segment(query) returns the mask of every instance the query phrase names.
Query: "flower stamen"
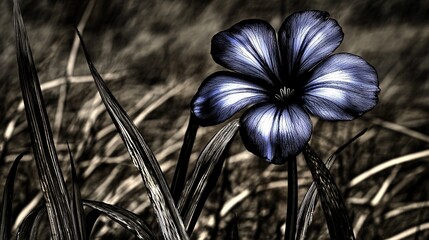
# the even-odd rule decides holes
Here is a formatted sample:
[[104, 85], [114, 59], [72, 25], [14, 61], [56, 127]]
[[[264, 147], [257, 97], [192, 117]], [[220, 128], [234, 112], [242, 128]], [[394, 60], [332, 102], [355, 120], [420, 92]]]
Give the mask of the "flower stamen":
[[288, 87], [285, 87], [281, 88], [278, 94], [275, 94], [275, 98], [280, 101], [285, 102], [291, 98], [295, 95], [295, 89], [287, 88]]

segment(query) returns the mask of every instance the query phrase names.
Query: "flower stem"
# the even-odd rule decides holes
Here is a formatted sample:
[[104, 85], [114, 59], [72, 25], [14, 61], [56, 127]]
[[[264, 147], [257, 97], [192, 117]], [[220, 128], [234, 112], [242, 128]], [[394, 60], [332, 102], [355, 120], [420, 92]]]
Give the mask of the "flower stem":
[[177, 204], [183, 190], [185, 184], [186, 176], [189, 160], [192, 150], [196, 135], [199, 125], [197, 119], [191, 111], [190, 115], [188, 125], [179, 157], [176, 167], [173, 179], [171, 186], [171, 192], [174, 200], [176, 204]]
[[297, 168], [296, 158], [294, 157], [288, 159], [288, 195], [287, 206], [286, 227], [285, 240], [294, 240], [296, 232], [297, 213], [298, 205], [297, 207], [298, 193]]

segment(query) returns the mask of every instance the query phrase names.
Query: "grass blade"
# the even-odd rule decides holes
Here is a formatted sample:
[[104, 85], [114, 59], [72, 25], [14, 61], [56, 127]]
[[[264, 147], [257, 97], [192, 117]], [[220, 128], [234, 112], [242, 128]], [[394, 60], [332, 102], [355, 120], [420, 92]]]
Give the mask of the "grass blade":
[[28, 214], [21, 224], [17, 232], [17, 236], [16, 239], [18, 240], [22, 240], [35, 239], [35, 238], [37, 234], [37, 229], [36, 224], [38, 227], [38, 223], [39, 223], [41, 218], [46, 211], [46, 207], [43, 205], [38, 207], [37, 207], [32, 211]]
[[70, 211], [70, 204], [67, 190], [58, 161], [51, 130], [38, 78], [26, 32], [21, 13], [17, 0], [14, 0], [14, 20], [16, 39], [17, 60], [18, 64], [21, 87], [31, 139], [32, 145], [40, 180], [40, 184], [44, 194], [53, 239], [76, 239], [71, 230], [73, 227]]
[[12, 209], [12, 204], [14, 188], [14, 184], [17, 168], [22, 158], [26, 153], [20, 153], [13, 163], [6, 180], [3, 193], [3, 199], [1, 207], [0, 233], [0, 240], [6, 240], [10, 238], [11, 231]]
[[88, 239], [91, 235], [92, 230], [97, 220], [102, 213], [102, 212], [96, 209], [92, 209], [91, 212], [90, 210], [86, 216], [86, 234], [88, 237]]
[[119, 207], [111, 205], [101, 202], [85, 200], [82, 202], [86, 206], [95, 209], [109, 217], [111, 219], [118, 223], [122, 226], [130, 231], [137, 237], [143, 240], [152, 239], [156, 239], [154, 235], [146, 223], [133, 213], [129, 211]]
[[81, 197], [80, 188], [77, 181], [76, 169], [75, 169], [73, 157], [68, 143], [67, 142], [67, 146], [69, 154], [71, 167], [72, 183], [72, 191], [71, 208], [72, 218], [74, 223], [76, 223], [77, 224], [73, 224], [75, 233], [75, 235], [80, 237], [80, 239], [84, 240], [88, 239], [86, 232], [86, 228], [85, 217], [82, 201]]
[[229, 148], [231, 141], [239, 128], [239, 120], [234, 120], [225, 126], [211, 139], [198, 158], [195, 168], [191, 177], [188, 181], [183, 192], [180, 200], [178, 206], [187, 230], [189, 234], [192, 233], [194, 227], [206, 200], [210, 193], [214, 188], [221, 172], [224, 161], [226, 157], [226, 153]]
[[90, 70], [92, 74], [98, 90], [102, 99], [111, 118], [123, 140], [128, 151], [135, 165], [139, 170], [145, 185], [161, 230], [164, 238], [168, 240], [173, 239], [188, 239], [188, 237], [181, 218], [175, 205], [164, 176], [155, 157], [137, 128], [112, 94], [92, 63], [85, 46], [83, 40], [78, 32], [87, 61]]
[[191, 112], [188, 125], [179, 157], [176, 167], [172, 183], [171, 190], [173, 198], [176, 204], [178, 202], [182, 193], [185, 183], [186, 177], [189, 161], [196, 135], [199, 125], [196, 117]]
[[345, 240], [350, 239], [354, 240], [355, 238], [351, 224], [345, 204], [340, 192], [331, 174], [319, 156], [313, 151], [309, 145], [307, 145], [304, 150], [305, 159], [310, 169], [320, 197], [322, 206], [329, 231], [331, 239], [336, 240]]
[[[317, 188], [315, 182], [313, 182], [308, 190], [305, 195], [298, 212], [297, 229], [296, 239], [300, 240], [304, 240], [305, 238], [308, 227], [311, 223], [314, 211], [319, 197], [317, 192]], [[338, 155], [347, 147], [366, 132], [368, 129], [364, 129], [357, 134], [347, 142], [338, 148], [328, 159], [325, 163], [326, 167], [330, 169]]]

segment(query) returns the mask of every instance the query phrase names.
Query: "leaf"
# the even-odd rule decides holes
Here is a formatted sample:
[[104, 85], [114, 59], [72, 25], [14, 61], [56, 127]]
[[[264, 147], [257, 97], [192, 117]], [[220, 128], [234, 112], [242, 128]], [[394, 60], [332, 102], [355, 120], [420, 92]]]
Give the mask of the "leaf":
[[[311, 223], [314, 211], [319, 197], [318, 196], [317, 190], [315, 182], [313, 182], [305, 195], [298, 212], [297, 229], [296, 239], [304, 240], [305, 238], [308, 227]], [[326, 167], [330, 169], [338, 155], [347, 147], [366, 132], [368, 130], [365, 128], [344, 144], [337, 149], [328, 159], [325, 163]]]
[[331, 239], [336, 240], [343, 240], [350, 239], [354, 240], [355, 238], [351, 224], [345, 204], [340, 192], [334, 180], [326, 166], [317, 154], [313, 151], [309, 145], [307, 145], [304, 150], [305, 159], [310, 169], [320, 197], [322, 207], [328, 227]]
[[185, 183], [186, 177], [189, 161], [196, 135], [199, 125], [196, 116], [191, 112], [188, 125], [179, 157], [176, 167], [172, 183], [171, 190], [174, 201], [177, 203], [182, 193]]
[[78, 31], [76, 31], [81, 41], [81, 45], [86, 57], [89, 68], [91, 72], [100, 95], [112, 120], [116, 127], [132, 159], [134, 164], [139, 170], [144, 182], [162, 233], [165, 239], [188, 239], [188, 237], [181, 218], [175, 205], [164, 176], [154, 155], [139, 132], [137, 128], [112, 94], [92, 63], [89, 56], [83, 40]]
[[84, 200], [83, 203], [84, 205], [97, 210], [116, 222], [133, 233], [137, 237], [144, 240], [151, 239], [156, 239], [154, 235], [146, 223], [133, 213], [129, 211], [119, 207], [107, 204], [103, 202]]
[[35, 239], [35, 238], [37, 234], [37, 227], [44, 213], [46, 213], [46, 207], [43, 205], [37, 207], [27, 215], [21, 224], [17, 232], [17, 236], [16, 239], [18, 240], [22, 240]]
[[82, 202], [80, 190], [77, 180], [76, 171], [75, 169], [73, 157], [68, 143], [67, 142], [67, 146], [69, 154], [71, 167], [72, 183], [72, 191], [71, 208], [72, 218], [74, 223], [76, 223], [77, 224], [73, 224], [75, 233], [75, 235], [81, 237], [79, 238], [84, 240], [88, 239], [86, 228], [85, 220], [85, 216]]
[[92, 209], [91, 212], [90, 210], [86, 216], [86, 234], [88, 237], [88, 239], [91, 235], [92, 230], [97, 220], [101, 214], [102, 212], [96, 209]]
[[226, 157], [226, 153], [234, 136], [239, 128], [239, 120], [234, 120], [222, 128], [209, 142], [201, 153], [197, 161], [195, 168], [191, 177], [187, 182], [178, 205], [179, 210], [183, 218], [188, 234], [192, 233], [194, 227], [206, 200], [211, 192], [214, 188], [221, 172], [224, 161]]
[[26, 153], [25, 152], [18, 155], [9, 171], [4, 188], [3, 194], [3, 198], [1, 208], [0, 231], [0, 240], [6, 240], [10, 238], [11, 230], [11, 221], [13, 216], [12, 213], [12, 204], [14, 189], [14, 184], [17, 168], [22, 158]]
[[34, 155], [39, 175], [40, 184], [44, 194], [53, 239], [76, 239], [71, 230], [73, 227], [70, 211], [69, 197], [59, 164], [52, 136], [52, 133], [41, 90], [29, 43], [27, 37], [25, 28], [17, 0], [14, 0], [14, 20], [16, 39], [16, 49], [21, 87], [31, 139]]

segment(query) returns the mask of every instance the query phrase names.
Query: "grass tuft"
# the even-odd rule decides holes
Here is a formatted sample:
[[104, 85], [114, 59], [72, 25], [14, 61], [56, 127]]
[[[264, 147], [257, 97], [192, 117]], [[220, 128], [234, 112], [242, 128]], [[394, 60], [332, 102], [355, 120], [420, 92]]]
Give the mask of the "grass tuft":
[[305, 159], [309, 167], [318, 191], [321, 201], [322, 209], [323, 209], [330, 236], [332, 240], [354, 240], [355, 238], [351, 224], [345, 204], [340, 192], [333, 178], [328, 169], [318, 155], [313, 151], [309, 145], [307, 145], [304, 150]]
[[[308, 228], [312, 221], [314, 211], [316, 207], [317, 202], [319, 198], [317, 191], [317, 187], [315, 182], [313, 182], [307, 191], [301, 203], [298, 213], [297, 222], [297, 226], [296, 239], [301, 240], [305, 239]], [[361, 131], [344, 144], [337, 149], [328, 159], [325, 163], [327, 169], [331, 168], [335, 160], [342, 151], [361, 136], [368, 130], [364, 129]]]
[[11, 235], [11, 221], [13, 216], [12, 211], [12, 203], [14, 190], [14, 186], [15, 178], [18, 166], [22, 158], [26, 153], [20, 153], [16, 159], [15, 159], [7, 177], [3, 192], [3, 198], [1, 207], [0, 230], [0, 239], [5, 240], [9, 239]]
[[27, 121], [30, 133], [33, 151], [39, 175], [39, 179], [46, 203], [46, 207], [49, 219], [52, 239], [77, 239], [73, 232], [73, 221], [71, 217], [69, 197], [63, 176], [60, 168], [47, 113], [31, 51], [18, 2], [19, 1], [15, 0], [13, 7], [16, 43], [16, 50], [22, 94], [26, 111]]
[[179, 202], [178, 207], [185, 224], [188, 233], [191, 234], [199, 217], [205, 202], [215, 186], [220, 175], [225, 158], [232, 140], [239, 128], [239, 120], [234, 120], [221, 129], [209, 142], [201, 153], [198, 159], [192, 175], [187, 182]]
[[151, 239], [156, 239], [154, 233], [150, 230], [149, 225], [145, 222], [138, 216], [131, 212], [125, 209], [112, 205], [101, 202], [85, 200], [82, 203], [86, 206], [98, 211], [98, 213], [96, 212], [91, 213], [90, 218], [94, 219], [93, 222], [98, 218], [99, 212], [107, 215], [111, 219], [130, 231], [137, 237], [142, 240]]
[[98, 90], [108, 112], [129, 153], [134, 164], [138, 169], [145, 185], [161, 231], [165, 239], [188, 239], [186, 231], [168, 187], [164, 176], [154, 155], [137, 128], [112, 94], [92, 63], [89, 56], [83, 40], [78, 31], [77, 32], [80, 38], [82, 47], [90, 70], [92, 74]]

